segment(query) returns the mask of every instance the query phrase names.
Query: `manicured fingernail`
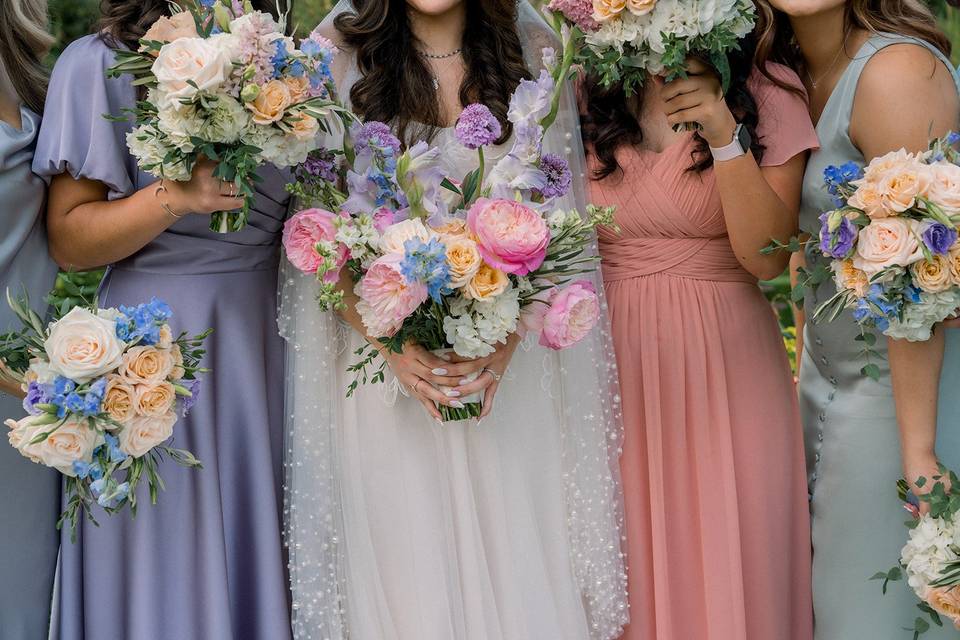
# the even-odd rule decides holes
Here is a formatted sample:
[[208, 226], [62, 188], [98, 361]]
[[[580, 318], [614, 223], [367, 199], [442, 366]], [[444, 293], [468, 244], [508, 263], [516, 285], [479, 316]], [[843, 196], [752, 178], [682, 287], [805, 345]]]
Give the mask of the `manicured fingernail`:
[[477, 420], [476, 427], [480, 428], [484, 421], [484, 418], [480, 418]]
[[432, 374], [440, 376], [444, 376], [448, 373], [447, 369], [443, 368], [436, 368], [432, 370]]
[[443, 424], [443, 420], [440, 418], [436, 418], [435, 416], [434, 420], [437, 424], [442, 426]]
[[454, 400], [449, 403], [452, 407], [459, 409], [461, 409], [465, 408], [465, 406], [462, 402]]
[[461, 379], [458, 384], [460, 385], [458, 386], [463, 386], [470, 383], [472, 381], [468, 379]]
[[456, 398], [461, 396], [462, 395], [460, 391], [452, 390], [446, 391], [446, 397]]

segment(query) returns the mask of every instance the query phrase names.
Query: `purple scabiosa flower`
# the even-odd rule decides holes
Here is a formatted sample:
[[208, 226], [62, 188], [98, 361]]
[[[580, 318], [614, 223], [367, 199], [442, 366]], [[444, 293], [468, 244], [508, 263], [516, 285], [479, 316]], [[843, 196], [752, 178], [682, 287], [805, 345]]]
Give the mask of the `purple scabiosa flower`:
[[946, 255], [952, 246], [956, 243], [958, 236], [957, 230], [950, 228], [943, 224], [938, 222], [928, 224], [922, 234], [922, 238], [925, 245], [933, 254], [940, 255]]
[[337, 179], [336, 166], [336, 157], [334, 153], [325, 149], [320, 149], [310, 154], [302, 166], [303, 171], [308, 175], [329, 182], [335, 182]]
[[394, 155], [399, 154], [401, 147], [399, 139], [394, 136], [389, 126], [381, 122], [372, 121], [361, 125], [355, 125], [352, 131], [357, 154], [376, 149], [385, 151], [389, 150]]
[[547, 182], [546, 186], [540, 191], [543, 197], [549, 199], [563, 197], [569, 190], [572, 183], [572, 176], [569, 165], [565, 159], [558, 155], [554, 154], [544, 154], [541, 159], [540, 168], [546, 176]]
[[499, 139], [502, 134], [502, 128], [500, 122], [484, 104], [471, 104], [464, 109], [457, 122], [455, 130], [457, 138], [464, 147], [475, 150], [488, 145]]
[[832, 233], [829, 230], [828, 218], [830, 212], [821, 215], [819, 219], [821, 224], [819, 248], [824, 255], [838, 259], [846, 259], [852, 251], [858, 234], [856, 226], [846, 217], [842, 217], [840, 223]]

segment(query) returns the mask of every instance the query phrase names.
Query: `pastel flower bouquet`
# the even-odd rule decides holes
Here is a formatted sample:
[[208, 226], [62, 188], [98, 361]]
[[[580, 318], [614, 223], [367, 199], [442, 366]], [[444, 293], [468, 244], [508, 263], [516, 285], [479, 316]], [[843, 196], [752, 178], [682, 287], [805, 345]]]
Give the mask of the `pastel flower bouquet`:
[[[905, 524], [909, 530], [907, 543], [902, 550], [899, 564], [888, 571], [879, 572], [870, 579], [882, 581], [884, 595], [890, 583], [906, 578], [907, 583], [919, 599], [918, 608], [923, 615], [915, 619], [912, 630], [915, 639], [930, 629], [932, 625], [943, 626], [943, 617], [960, 629], [960, 481], [955, 473], [941, 466], [937, 476], [917, 480], [921, 488], [929, 486], [930, 490], [922, 496], [913, 495], [904, 479], [898, 483], [899, 495], [911, 517]], [[922, 502], [929, 507], [928, 512], [921, 515], [919, 507]]]
[[194, 336], [172, 334], [169, 322], [173, 315], [168, 305], [157, 299], [139, 306], [102, 309], [93, 304], [74, 307], [46, 326], [25, 300], [14, 300], [8, 293], [8, 301], [24, 329], [0, 340], [0, 361], [5, 363], [2, 373], [21, 386], [26, 395], [23, 404], [26, 417], [6, 420], [10, 445], [32, 461], [57, 470], [66, 477], [66, 507], [57, 528], [69, 522], [75, 538], [77, 524], [84, 515], [96, 523], [91, 511], [94, 501], [112, 515], [128, 507], [136, 515], [138, 486], [145, 480], [153, 503], [163, 487], [158, 465], [165, 456], [186, 467], [200, 468], [201, 464], [190, 452], [169, 446], [176, 423], [192, 408], [198, 394], [202, 345], [209, 332]]
[[[268, 162], [282, 168], [300, 165], [317, 146], [318, 134], [329, 129], [327, 117], [340, 111], [331, 93], [333, 87], [329, 66], [337, 50], [330, 41], [315, 33], [297, 45], [284, 34], [285, 15], [278, 24], [270, 14], [252, 10], [249, 0], [200, 0], [199, 4], [186, 3], [189, 8], [161, 18], [146, 32], [138, 51], [116, 50], [116, 64], [106, 72], [111, 78], [131, 73], [135, 85], [147, 87], [147, 94], [130, 112], [137, 127], [126, 137], [129, 150], [136, 157], [141, 169], [159, 178], [176, 181], [188, 181], [197, 160], [204, 156], [218, 163], [215, 176], [236, 186], [236, 194], [245, 197], [242, 210], [212, 214], [211, 229], [223, 233], [243, 229], [255, 194], [258, 167]], [[171, 2], [172, 11], [180, 7]]]
[[[477, 167], [464, 176], [448, 176], [441, 167], [442, 151], [422, 141], [405, 150], [386, 124], [373, 122], [353, 126], [344, 153], [320, 152], [313, 157], [313, 171], [297, 189], [311, 207], [296, 214], [285, 224], [284, 243], [288, 260], [303, 273], [315, 274], [321, 284], [319, 299], [321, 310], [342, 308], [341, 272], [349, 273], [358, 300], [356, 308], [368, 332], [398, 354], [410, 340], [442, 355], [452, 352], [467, 360], [487, 356], [517, 331], [539, 331], [541, 345], [560, 350], [576, 344], [594, 328], [600, 314], [599, 299], [590, 282], [577, 277], [596, 269], [597, 257], [588, 251], [597, 224], [612, 225], [612, 209], [589, 208], [586, 218], [555, 203], [570, 190], [572, 177], [565, 159], [542, 152], [543, 135], [556, 117], [562, 89], [573, 58], [568, 30], [563, 57], [547, 50], [548, 67], [537, 79], [522, 82], [510, 100], [508, 116], [516, 134], [510, 151], [493, 165], [487, 178], [485, 150], [502, 136], [501, 125], [485, 105], [468, 105], [455, 125], [458, 144], [477, 153]], [[350, 396], [361, 382], [383, 382], [385, 362], [370, 376], [366, 369], [382, 354], [371, 345], [356, 352], [360, 361], [350, 369], [358, 376], [347, 391]], [[463, 408], [439, 407], [445, 420], [462, 420], [481, 415], [480, 398], [463, 398]], [[346, 187], [345, 193], [332, 187], [330, 177]]]
[[595, 73], [608, 87], [622, 81], [628, 95], [644, 84], [647, 74], [664, 76], [668, 81], [685, 75], [685, 61], [690, 56], [699, 57], [712, 65], [720, 75], [723, 87], [728, 87], [730, 80], [729, 52], [739, 49], [739, 41], [753, 30], [755, 19], [755, 8], [752, 0], [551, 0], [547, 5], [550, 10], [558, 12], [585, 36], [578, 60], [588, 72]]
[[825, 173], [827, 188], [834, 197], [837, 209], [822, 214], [818, 248], [829, 260], [838, 292], [816, 310], [814, 320], [833, 320], [845, 309], [852, 309], [855, 319], [866, 329], [875, 329], [890, 337], [918, 341], [929, 340], [934, 325], [954, 315], [960, 306], [960, 246], [956, 224], [960, 221], [960, 156], [955, 147], [960, 140], [960, 134], [952, 134], [932, 142], [928, 151], [920, 153], [892, 152], [871, 161], [864, 171], [852, 164], [828, 168]]

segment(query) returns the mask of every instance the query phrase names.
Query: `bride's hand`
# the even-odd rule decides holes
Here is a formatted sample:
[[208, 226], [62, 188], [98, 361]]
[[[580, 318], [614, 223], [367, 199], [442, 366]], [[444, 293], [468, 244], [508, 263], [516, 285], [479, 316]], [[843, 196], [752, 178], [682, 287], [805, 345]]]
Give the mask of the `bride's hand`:
[[[431, 353], [421, 345], [414, 343], [406, 343], [402, 353], [396, 353], [384, 348], [382, 354], [396, 377], [423, 406], [428, 413], [436, 420], [443, 420], [436, 404], [459, 408], [463, 406], [458, 399], [463, 394], [461, 390], [456, 388], [463, 379], [481, 370], [490, 359], [486, 359], [461, 362], [447, 362]], [[439, 390], [438, 386], [455, 389], [447, 393]]]
[[479, 419], [483, 419], [490, 414], [493, 409], [495, 396], [499, 388], [502, 376], [505, 374], [521, 338], [516, 334], [512, 334], [505, 344], [498, 344], [496, 352], [489, 357], [471, 362], [484, 364], [478, 369], [482, 372], [475, 381], [456, 387], [463, 397], [483, 391], [483, 407]]

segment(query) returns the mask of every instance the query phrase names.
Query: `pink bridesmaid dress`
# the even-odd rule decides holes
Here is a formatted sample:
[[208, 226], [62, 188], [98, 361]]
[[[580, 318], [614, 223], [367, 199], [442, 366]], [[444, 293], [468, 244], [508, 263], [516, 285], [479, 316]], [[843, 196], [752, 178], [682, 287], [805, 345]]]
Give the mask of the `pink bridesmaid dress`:
[[[810, 537], [802, 435], [794, 386], [775, 315], [754, 279], [737, 261], [727, 236], [721, 200], [712, 169], [700, 174], [689, 171], [693, 137], [689, 133], [661, 152], [623, 147], [617, 155], [624, 171], [592, 184], [592, 203], [616, 206], [622, 234], [601, 233], [600, 245], [622, 390], [626, 435], [621, 463], [626, 504], [631, 624], [623, 637], [627, 640], [808, 640], [812, 638]], [[755, 72], [749, 84], [760, 111], [759, 137], [766, 148], [762, 166], [776, 166], [818, 145], [803, 98], [778, 87]], [[798, 78], [784, 67], [774, 72], [800, 86]]]

